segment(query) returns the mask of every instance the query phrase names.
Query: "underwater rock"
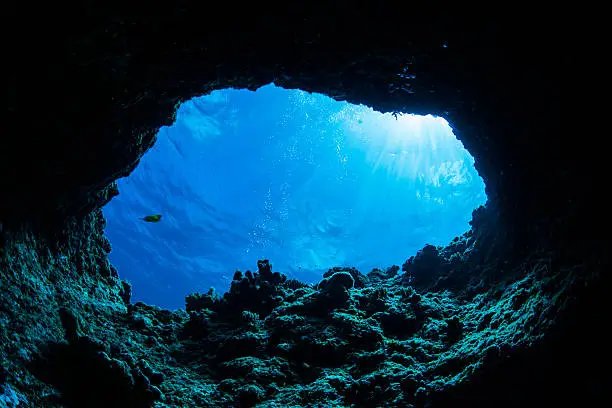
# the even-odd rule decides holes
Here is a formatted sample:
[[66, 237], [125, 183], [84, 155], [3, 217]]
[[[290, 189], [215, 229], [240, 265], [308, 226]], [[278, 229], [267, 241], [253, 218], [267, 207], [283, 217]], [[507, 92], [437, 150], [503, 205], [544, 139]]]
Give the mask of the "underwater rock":
[[376, 268], [369, 272], [366, 276], [370, 282], [379, 282], [391, 279], [396, 276], [401, 267], [394, 265], [383, 270]]
[[131, 285], [128, 281], [122, 280], [121, 281], [121, 290], [119, 294], [123, 302], [126, 306], [130, 304], [131, 300], [132, 289]]
[[448, 342], [453, 343], [457, 342], [461, 336], [463, 331], [463, 323], [459, 317], [454, 317], [446, 320], [447, 330], [447, 334], [446, 332]]
[[105, 407], [109, 406], [126, 407], [152, 407], [154, 401], [161, 398], [159, 392], [152, 387], [149, 380], [138, 367], [131, 366], [128, 362], [118, 358], [111, 357], [107, 348], [102, 344], [87, 337], [79, 337], [69, 344], [51, 343], [46, 345], [41, 356], [36, 358], [32, 363], [32, 369], [37, 377], [51, 384], [61, 392], [61, 402], [71, 407], [87, 406], [92, 407]]
[[19, 405], [27, 406], [28, 402], [26, 398], [21, 394], [18, 393], [9, 386], [5, 385], [0, 382], [0, 407], [5, 407], [9, 408], [16, 407], [21, 406]]
[[355, 281], [353, 277], [350, 273], [343, 271], [339, 271], [327, 276], [324, 276], [324, 278], [318, 285], [318, 289], [324, 292], [332, 294], [342, 293], [349, 290], [355, 288]]
[[418, 288], [424, 288], [434, 283], [437, 278], [439, 278], [446, 265], [445, 259], [440, 256], [440, 249], [435, 246], [427, 244], [413, 256], [411, 256], [403, 265], [401, 270], [405, 272], [404, 281], [409, 284]]
[[282, 285], [287, 279], [286, 275], [276, 272], [272, 272], [272, 265], [266, 260], [260, 260], [258, 263], [258, 272], [254, 273], [248, 271], [243, 275], [239, 272], [235, 272], [229, 291], [224, 294], [222, 301], [218, 307], [220, 313], [228, 314], [238, 317], [243, 310], [248, 310], [259, 314], [262, 318], [266, 316], [278, 305], [283, 302], [285, 291]]
[[80, 336], [79, 323], [78, 319], [71, 310], [64, 307], [59, 309], [59, 314], [62, 325], [65, 331], [65, 338], [69, 343], [76, 342]]
[[323, 274], [323, 278], [328, 278], [335, 274], [339, 272], [343, 272], [347, 273], [351, 275], [353, 279], [355, 288], [359, 288], [364, 287], [366, 283], [368, 278], [360, 272], [354, 267], [335, 267], [330, 269]]
[[216, 292], [214, 288], [210, 288], [210, 290], [205, 294], [197, 293], [193, 293], [189, 295], [185, 298], [187, 312], [200, 311], [205, 309], [209, 309], [211, 310], [216, 309], [217, 306], [222, 299]]
[[[467, 300], [449, 290], [424, 291], [415, 286], [405, 286], [405, 275], [398, 275], [396, 266], [383, 278], [363, 279], [361, 288], [356, 287], [357, 269], [339, 268], [326, 276], [317, 287], [289, 281], [273, 271], [269, 262], [261, 261], [257, 273], [236, 273], [229, 292], [220, 297], [213, 289], [205, 294], [194, 293], [186, 297], [186, 309], [173, 312], [139, 302], [126, 306], [125, 282], [99, 277], [98, 284], [107, 286], [114, 295], [112, 303], [116, 309], [105, 309], [106, 302], [75, 309], [66, 307], [57, 309], [60, 337], [36, 351], [28, 369], [34, 381], [51, 388], [44, 400], [31, 390], [24, 395], [44, 406], [55, 400], [67, 406], [104, 406], [147, 407], [156, 402], [161, 406], [228, 406], [270, 403], [286, 406], [306, 406], [332, 398], [340, 404], [360, 404], [364, 406], [406, 406], [433, 402], [443, 408], [445, 399], [460, 392], [469, 380], [456, 384], [457, 376], [470, 378], [496, 372], [494, 361], [506, 362], [506, 355], [518, 355], [540, 337], [556, 300], [551, 291], [563, 291], [571, 276], [544, 284], [543, 264], [522, 280], [511, 284], [486, 288], [484, 293]], [[410, 268], [446, 262], [460, 269], [468, 265], [469, 256], [463, 256], [453, 263], [447, 260], [455, 253], [466, 254], [467, 244], [457, 240], [444, 248], [429, 248], [414, 258]], [[500, 351], [497, 360], [487, 356], [493, 343]], [[6, 383], [14, 383], [15, 377], [5, 370]], [[62, 296], [70, 296], [72, 292], [66, 287]], [[8, 339], [8, 334], [0, 330], [0, 336]], [[79, 275], [84, 280], [96, 275]], [[496, 399], [492, 393], [486, 401]], [[469, 395], [477, 395], [477, 387]]]
[[306, 288], [310, 286], [309, 284], [300, 281], [295, 279], [287, 279], [284, 283], [285, 287], [292, 290], [296, 290], [302, 288]]

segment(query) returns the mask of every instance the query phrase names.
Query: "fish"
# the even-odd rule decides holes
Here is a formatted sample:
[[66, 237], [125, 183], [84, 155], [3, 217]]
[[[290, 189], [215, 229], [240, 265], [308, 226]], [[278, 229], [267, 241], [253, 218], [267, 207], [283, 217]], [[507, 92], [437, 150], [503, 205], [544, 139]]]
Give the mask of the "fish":
[[142, 221], [151, 222], [158, 222], [161, 220], [162, 216], [161, 214], [156, 214], [152, 215], [148, 215], [140, 219], [144, 220]]

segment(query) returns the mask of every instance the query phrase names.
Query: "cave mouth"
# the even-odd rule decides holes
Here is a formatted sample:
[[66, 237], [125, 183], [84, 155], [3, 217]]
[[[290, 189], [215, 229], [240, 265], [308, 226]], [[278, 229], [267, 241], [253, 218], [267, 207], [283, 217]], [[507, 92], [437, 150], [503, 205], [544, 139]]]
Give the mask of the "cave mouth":
[[[118, 180], [120, 194], [103, 208], [107, 221], [106, 234], [114, 247], [109, 256], [122, 278], [133, 282], [133, 299], [171, 309], [183, 307], [185, 294], [214, 287], [220, 293], [228, 289], [234, 270], [254, 269], [258, 259], [271, 259], [274, 269], [311, 284], [320, 280], [322, 273], [335, 266], [354, 266], [364, 272], [401, 263], [427, 243], [443, 245], [468, 230], [472, 211], [486, 202], [483, 180], [474, 168], [474, 159], [454, 135], [448, 123], [440, 117], [382, 113], [367, 107], [334, 100], [324, 95], [285, 89], [269, 84], [255, 91], [224, 89], [181, 103], [174, 124], [159, 130], [157, 142], [128, 177]], [[159, 222], [147, 222], [143, 217], [155, 214], [163, 215]]]

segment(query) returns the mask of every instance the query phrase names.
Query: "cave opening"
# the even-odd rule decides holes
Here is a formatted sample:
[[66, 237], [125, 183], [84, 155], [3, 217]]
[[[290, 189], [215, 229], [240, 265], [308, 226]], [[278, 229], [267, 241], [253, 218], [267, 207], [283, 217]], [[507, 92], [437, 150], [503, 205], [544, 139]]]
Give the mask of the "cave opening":
[[[103, 208], [107, 222], [106, 233], [113, 246], [110, 258], [122, 278], [133, 282], [134, 299], [171, 309], [184, 307], [184, 295], [214, 287], [219, 293], [228, 290], [234, 271], [253, 269], [259, 259], [269, 259], [276, 270], [307, 283], [317, 283], [325, 271], [336, 266], [354, 266], [364, 272], [402, 263], [426, 244], [443, 245], [468, 230], [472, 211], [487, 201], [483, 181], [474, 168], [474, 158], [455, 137], [448, 122], [440, 117], [378, 112], [368, 107], [337, 101], [321, 94], [286, 89], [269, 84], [255, 91], [224, 89], [185, 102], [178, 107], [175, 123], [159, 130], [156, 143], [128, 177], [118, 180], [120, 194]], [[161, 215], [159, 222], [146, 222], [146, 215]]]
[[[445, 407], [460, 406], [573, 405], [596, 406], [604, 394], [606, 285], [601, 282], [607, 264], [607, 200], [601, 199], [606, 151], [574, 137], [585, 133], [584, 123], [565, 112], [593, 101], [573, 96], [582, 83], [579, 68], [590, 68], [592, 36], [566, 25], [581, 18], [576, 8], [555, 7], [555, 18], [518, 7], [505, 8], [504, 18], [482, 18], [484, 9], [413, 4], [406, 14], [404, 4], [364, 7], [338, 3], [220, 5], [211, 19], [210, 6], [108, 3], [98, 6], [89, 3], [83, 7], [39, 6], [36, 12], [16, 12], [8, 22], [33, 34], [9, 46], [6, 136], [1, 139], [0, 266], [4, 296], [0, 297], [0, 405], [75, 406], [298, 406], [329, 405]], [[272, 81], [281, 86], [323, 93], [386, 112], [429, 113], [446, 118], [474, 158], [487, 187], [488, 206], [473, 215], [473, 250], [459, 253], [454, 244], [433, 262], [421, 262], [423, 273], [435, 272], [436, 287], [405, 285], [401, 276], [383, 281], [378, 275], [353, 277], [353, 290], [350, 278], [341, 273], [317, 289], [294, 286], [292, 281], [260, 287], [261, 280], [242, 278], [250, 287], [216, 303], [204, 294], [192, 308], [173, 312], [130, 301], [129, 288], [109, 265], [100, 209], [116, 192], [115, 179], [140, 172], [161, 152], [164, 132], [153, 145], [160, 125], [172, 125], [175, 102], [226, 87], [256, 89]], [[134, 282], [134, 299], [165, 306], [192, 290], [206, 290], [211, 268], [189, 269], [190, 254], [184, 250], [179, 264], [161, 256], [168, 242], [162, 231], [179, 215], [191, 220], [173, 231], [180, 237], [187, 235], [200, 220], [191, 208], [152, 208], [151, 201], [166, 186], [162, 175], [143, 177], [140, 207], [124, 213], [126, 246], [112, 236], [112, 224], [122, 220], [108, 216], [113, 206], [130, 197], [126, 179], [118, 180], [122, 194], [105, 207], [114, 251], [111, 257], [121, 276]], [[39, 355], [51, 370], [40, 377], [27, 363]], [[134, 256], [134, 270], [116, 260], [119, 250]], [[74, 364], [46, 357], [45, 342]], [[252, 315], [264, 302], [276, 308], [264, 317]], [[163, 216], [160, 223], [146, 223], [139, 218], [160, 212]], [[225, 231], [207, 224], [216, 244]], [[381, 264], [401, 262], [412, 253], [402, 253], [400, 260], [376, 258]], [[289, 273], [274, 256], [267, 254], [277, 271]], [[169, 169], [181, 195], [187, 186]], [[239, 268], [256, 268], [253, 261]], [[377, 168], [384, 175], [390, 166]]]

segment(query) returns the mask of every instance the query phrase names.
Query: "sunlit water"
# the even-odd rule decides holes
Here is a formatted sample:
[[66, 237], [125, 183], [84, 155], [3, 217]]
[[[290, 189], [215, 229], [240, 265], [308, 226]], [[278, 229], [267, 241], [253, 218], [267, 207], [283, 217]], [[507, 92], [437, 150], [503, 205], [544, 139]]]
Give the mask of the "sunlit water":
[[[400, 265], [426, 243], [443, 245], [467, 230], [472, 211], [486, 201], [483, 182], [474, 168], [473, 159], [456, 138], [445, 119], [426, 116], [380, 114], [367, 107], [337, 102], [322, 95], [283, 89], [270, 85], [253, 92], [242, 90], [225, 90], [181, 104], [174, 126], [160, 129], [157, 142], [129, 177], [118, 181], [120, 194], [103, 209], [107, 219], [106, 233], [113, 245], [110, 257], [121, 277], [133, 283], [134, 299], [170, 308], [183, 307], [185, 294], [195, 291], [205, 291], [213, 285], [220, 292], [226, 291], [235, 270], [256, 269], [257, 259], [270, 258], [274, 269], [307, 282], [318, 281], [323, 271], [333, 266], [356, 266], [365, 273], [375, 267]], [[140, 220], [144, 215], [162, 213], [161, 222], [149, 223]]]

